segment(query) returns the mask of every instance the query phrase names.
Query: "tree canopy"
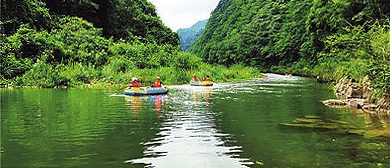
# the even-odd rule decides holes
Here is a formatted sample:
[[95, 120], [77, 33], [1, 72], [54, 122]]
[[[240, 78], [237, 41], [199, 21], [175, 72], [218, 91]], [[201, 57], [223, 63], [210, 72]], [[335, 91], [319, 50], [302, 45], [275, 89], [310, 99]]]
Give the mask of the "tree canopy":
[[275, 65], [284, 65], [293, 63], [301, 59], [316, 62], [317, 58], [317, 53], [324, 50], [325, 41], [328, 36], [338, 32], [342, 32], [347, 27], [371, 24], [377, 20], [385, 20], [390, 10], [390, 2], [383, 0], [298, 0], [291, 1], [289, 0], [266, 0], [262, 1], [252, 0], [221, 0], [216, 8], [213, 12], [205, 28], [204, 32], [190, 50], [193, 53], [197, 54], [206, 60], [211, 63], [219, 63], [227, 65], [243, 62], [248, 65], [254, 65], [266, 68]]
[[293, 71], [300, 74], [321, 76], [331, 79], [339, 79], [344, 75], [352, 76], [361, 81], [366, 77], [371, 78], [374, 87], [383, 89], [390, 93], [389, 53], [387, 55], [388, 44], [385, 38], [390, 31], [389, 17], [390, 13], [390, 1], [383, 0], [255, 0], [221, 0], [209, 19], [204, 31], [188, 51], [200, 56], [209, 63], [216, 63], [226, 65], [241, 63], [262, 68], [265, 71], [277, 72], [284, 71]]
[[102, 35], [107, 38], [113, 37], [114, 40], [124, 39], [125, 40], [132, 40], [136, 39], [145, 42], [155, 42], [159, 44], [167, 44], [178, 45], [179, 41], [179, 36], [169, 28], [165, 26], [157, 15], [156, 10], [153, 4], [146, 0], [134, 0], [130, 1], [126, 0], [70, 0], [64, 1], [42, 0], [2, 0], [1, 11], [8, 11], [3, 13], [2, 20], [2, 24], [4, 28], [3, 33], [9, 35], [16, 33], [17, 29], [23, 24], [29, 24], [35, 28], [49, 30], [56, 27], [56, 23], [62, 16], [74, 16], [82, 18], [92, 23], [95, 27], [103, 29]]

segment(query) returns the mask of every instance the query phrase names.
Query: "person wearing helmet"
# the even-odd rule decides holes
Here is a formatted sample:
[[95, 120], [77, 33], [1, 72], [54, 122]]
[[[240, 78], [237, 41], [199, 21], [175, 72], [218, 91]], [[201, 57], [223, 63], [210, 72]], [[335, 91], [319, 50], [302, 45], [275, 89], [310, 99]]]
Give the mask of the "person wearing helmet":
[[141, 85], [137, 82], [138, 78], [134, 77], [133, 77], [129, 85], [129, 87], [141, 87]]

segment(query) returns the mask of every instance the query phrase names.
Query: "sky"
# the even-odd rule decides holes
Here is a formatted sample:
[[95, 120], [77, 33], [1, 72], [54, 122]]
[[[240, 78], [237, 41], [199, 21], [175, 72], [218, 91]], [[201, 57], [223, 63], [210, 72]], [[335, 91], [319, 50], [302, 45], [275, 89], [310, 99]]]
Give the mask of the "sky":
[[188, 28], [195, 24], [198, 21], [206, 19], [210, 17], [210, 13], [215, 9], [218, 4], [219, 0], [147, 0], [153, 3], [156, 8], [159, 15], [165, 25], [169, 27], [174, 31], [176, 31], [180, 28]]

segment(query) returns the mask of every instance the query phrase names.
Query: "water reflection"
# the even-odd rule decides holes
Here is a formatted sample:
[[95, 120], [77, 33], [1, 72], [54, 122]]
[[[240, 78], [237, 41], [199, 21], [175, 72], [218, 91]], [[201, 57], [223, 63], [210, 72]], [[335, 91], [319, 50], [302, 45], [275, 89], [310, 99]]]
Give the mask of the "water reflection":
[[188, 92], [191, 96], [192, 94], [194, 104], [200, 104], [204, 102], [205, 103], [206, 103], [207, 108], [210, 104], [210, 103], [212, 92], [212, 87], [196, 87], [198, 88], [188, 87], [191, 88], [187, 90], [187, 94]]
[[156, 114], [161, 118], [162, 116], [161, 112], [162, 108], [162, 101], [163, 103], [162, 98], [162, 96], [154, 96], [155, 100], [154, 99], [155, 105]]
[[210, 108], [212, 93], [212, 88], [200, 87], [183, 87], [177, 92], [173, 92], [169, 94], [169, 102], [175, 104], [174, 106], [180, 108], [166, 111], [167, 115], [156, 138], [142, 144], [148, 148], [145, 150], [143, 158], [129, 160], [125, 163], [136, 164], [142, 164], [160, 168], [167, 167], [171, 168], [174, 167], [244, 167], [244, 163], [247, 159], [239, 159], [234, 155], [242, 151], [241, 147], [237, 146], [225, 146], [223, 139], [232, 139], [230, 134], [220, 133], [216, 128], [213, 113]]
[[390, 116], [388, 115], [383, 115], [374, 113], [372, 114], [364, 112], [363, 111], [362, 109], [348, 109], [348, 111], [362, 118], [363, 118], [364, 124], [364, 128], [358, 132], [358, 133], [367, 137], [377, 137], [381, 136], [390, 138]]
[[161, 118], [162, 117], [162, 113], [161, 113], [163, 105], [163, 100], [165, 95], [153, 95], [149, 96], [126, 96], [125, 99], [132, 112], [133, 116], [137, 116], [140, 114], [142, 106], [143, 107], [148, 107], [154, 105], [154, 108], [157, 116]]

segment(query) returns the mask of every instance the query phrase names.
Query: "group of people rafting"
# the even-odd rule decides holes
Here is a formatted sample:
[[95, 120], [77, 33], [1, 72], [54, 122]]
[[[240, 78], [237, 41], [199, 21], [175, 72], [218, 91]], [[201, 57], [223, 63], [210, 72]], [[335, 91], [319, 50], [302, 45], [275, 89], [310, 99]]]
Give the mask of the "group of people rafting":
[[[199, 80], [196, 74], [194, 74], [192, 79], [191, 82], [201, 82], [201, 80]], [[207, 75], [204, 79], [203, 81], [211, 81], [209, 76]]]
[[[138, 78], [134, 77], [133, 77], [128, 86], [131, 87], [139, 87], [137, 88], [141, 87], [141, 84], [138, 83]], [[162, 87], [162, 82], [160, 78], [161, 77], [156, 77], [156, 79], [154, 83], [155, 84], [153, 84], [149, 87]]]
[[[134, 77], [133, 77], [128, 86], [131, 87], [139, 87], [137, 88], [141, 87], [141, 84], [138, 83], [138, 78]], [[209, 76], [208, 75], [203, 79], [205, 80], [199, 80], [196, 74], [194, 74], [192, 79], [191, 82], [196, 82], [207, 81], [211, 81]], [[155, 83], [150, 86], [151, 87], [162, 87], [162, 82], [160, 77], [156, 77]]]

